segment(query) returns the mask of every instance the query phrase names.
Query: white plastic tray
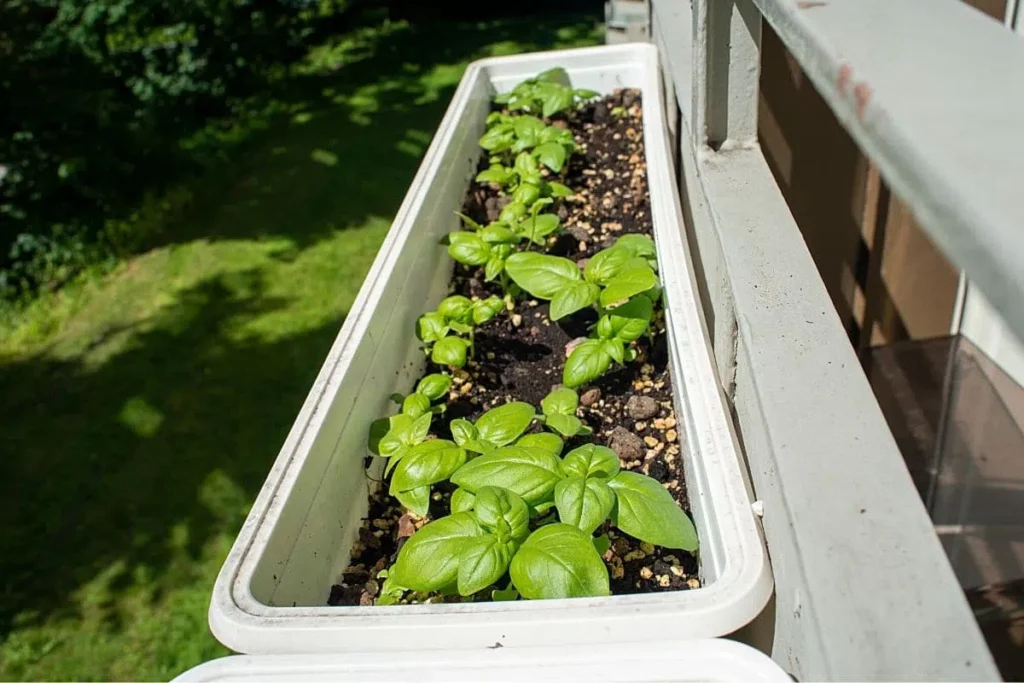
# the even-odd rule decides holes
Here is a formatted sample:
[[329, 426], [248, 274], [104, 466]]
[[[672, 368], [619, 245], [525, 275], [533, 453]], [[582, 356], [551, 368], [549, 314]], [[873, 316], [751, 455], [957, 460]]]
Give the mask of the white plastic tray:
[[[635, 44], [531, 54], [478, 61], [467, 70], [351, 311], [217, 579], [210, 609], [210, 625], [217, 639], [242, 653], [353, 652], [531, 646], [557, 644], [641, 641], [655, 634], [665, 638], [706, 638], [731, 633], [755, 618], [771, 595], [773, 583], [758, 523], [753, 515], [729, 417], [715, 372], [686, 241], [668, 147], [654, 46]], [[368, 504], [368, 481], [363, 468], [368, 424], [387, 410], [389, 393], [410, 391], [425, 363], [413, 334], [415, 319], [445, 296], [452, 262], [437, 241], [458, 225], [452, 213], [459, 209], [477, 164], [479, 139], [493, 94], [554, 65], [567, 68], [575, 86], [606, 92], [622, 87], [641, 87], [644, 99], [644, 129], [654, 227], [670, 335], [670, 352], [689, 498], [701, 543], [700, 564], [704, 587], [689, 591], [585, 599], [378, 607], [329, 607], [325, 604], [331, 585], [339, 580]]]
[[591, 646], [575, 648], [570, 652], [557, 648], [500, 649], [452, 652], [421, 653], [395, 658], [374, 654], [348, 655], [266, 655], [226, 657], [208, 662], [182, 674], [175, 683], [226, 683], [230, 681], [343, 681], [349, 683], [364, 681], [403, 683], [423, 681], [490, 683], [498, 682], [535, 683], [539, 681], [580, 682], [683, 683], [700, 682], [729, 683], [791, 683], [792, 679], [767, 656], [750, 647], [729, 640], [697, 640], [665, 643], [647, 643], [611, 649]]

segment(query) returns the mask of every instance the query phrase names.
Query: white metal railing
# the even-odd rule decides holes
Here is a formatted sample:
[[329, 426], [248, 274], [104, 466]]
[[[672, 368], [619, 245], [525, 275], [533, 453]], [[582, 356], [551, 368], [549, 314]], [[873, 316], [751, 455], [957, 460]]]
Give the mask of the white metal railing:
[[777, 581], [772, 656], [801, 680], [994, 679], [997, 671], [806, 246], [757, 144], [757, 103], [762, 18], [772, 26], [839, 119], [940, 248], [975, 282], [1017, 335], [1024, 336], [1024, 192], [1019, 191], [1024, 160], [1024, 40], [956, 0], [653, 0], [651, 34], [662, 56], [665, 87], [675, 96], [681, 121], [677, 132], [681, 193], [691, 246], [699, 258], [704, 304], [723, 387], [734, 406], [755, 493], [764, 505], [763, 523]]

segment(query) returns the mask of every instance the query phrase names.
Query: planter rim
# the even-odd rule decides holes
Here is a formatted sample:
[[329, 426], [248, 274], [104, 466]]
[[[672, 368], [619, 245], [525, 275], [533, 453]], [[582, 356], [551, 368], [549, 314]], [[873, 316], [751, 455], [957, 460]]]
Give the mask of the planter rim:
[[[403, 628], [429, 629], [472, 628], [496, 622], [526, 629], [540, 617], [571, 629], [575, 625], [588, 631], [606, 620], [624, 623], [659, 617], [681, 637], [707, 637], [731, 633], [757, 617], [769, 599], [774, 585], [760, 526], [750, 506], [746, 475], [724, 397], [718, 381], [688, 245], [683, 232], [683, 220], [665, 123], [656, 47], [645, 43], [541, 52], [479, 60], [468, 66], [370, 271], [216, 580], [209, 612], [211, 630], [222, 643], [240, 652], [310, 652], [328, 649], [347, 650], [343, 634]], [[351, 607], [274, 607], [256, 600], [249, 587], [260, 556], [326, 413], [341, 385], [357, 344], [376, 308], [379, 295], [405, 243], [429, 185], [439, 169], [445, 149], [465, 112], [474, 86], [483, 73], [496, 80], [513, 82], [556, 64], [563, 65], [572, 73], [629, 66], [643, 71], [645, 149], [655, 236], [666, 304], [675, 392], [687, 396], [685, 404], [697, 426], [697, 442], [688, 444], [701, 459], [706, 481], [686, 481], [689, 493], [697, 486], [724, 540], [723, 556], [715, 558], [724, 568], [710, 585], [692, 590], [592, 598], [486, 603]], [[703, 553], [722, 550], [703, 544]]]
[[204, 663], [175, 678], [174, 683], [211, 683], [215, 681], [336, 680], [443, 681], [529, 681], [550, 680], [573, 681], [629, 681], [633, 683], [664, 681], [664, 671], [674, 671], [672, 680], [681, 683], [701, 681], [707, 683], [790, 683], [791, 679], [778, 664], [756, 649], [731, 640], [711, 639], [707, 640], [645, 642], [611, 650], [603, 647], [585, 646], [567, 652], [563, 649], [548, 647], [467, 651], [426, 651], [397, 661], [381, 657], [380, 653], [339, 655], [319, 654], [229, 656]]

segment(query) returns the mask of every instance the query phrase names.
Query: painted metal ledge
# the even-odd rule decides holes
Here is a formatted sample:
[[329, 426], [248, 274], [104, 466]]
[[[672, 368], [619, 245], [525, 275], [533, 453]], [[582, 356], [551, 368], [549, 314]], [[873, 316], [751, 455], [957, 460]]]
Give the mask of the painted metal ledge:
[[764, 508], [763, 523], [776, 580], [773, 658], [800, 680], [998, 680], [997, 670], [800, 233], [758, 147], [695, 155], [685, 123], [680, 130], [681, 195], [692, 247], [699, 255], [706, 311], [721, 376], [733, 403], [754, 489]]
[[855, 140], [878, 166], [896, 194], [905, 201], [940, 248], [979, 287], [1019, 337], [1024, 338], [1024, 197], [1021, 188], [1024, 154], [1024, 39], [958, 0], [753, 0]]

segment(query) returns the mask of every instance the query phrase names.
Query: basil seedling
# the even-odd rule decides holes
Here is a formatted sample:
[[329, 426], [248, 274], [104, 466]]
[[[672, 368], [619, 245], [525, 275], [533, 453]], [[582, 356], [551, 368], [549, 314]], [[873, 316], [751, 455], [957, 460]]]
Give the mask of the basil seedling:
[[581, 276], [578, 266], [568, 259], [535, 253], [512, 254], [506, 261], [506, 269], [514, 282], [533, 296], [551, 301], [549, 312], [552, 320], [557, 320], [588, 306], [596, 305], [600, 316], [592, 338], [580, 344], [570, 353], [563, 371], [563, 384], [574, 389], [606, 373], [613, 361], [621, 364], [635, 358], [635, 351], [629, 345], [647, 331], [653, 314], [653, 302], [660, 294], [657, 276], [654, 269], [654, 246], [650, 238], [639, 235], [629, 235], [621, 238], [611, 247], [595, 254], [587, 263]]
[[544, 72], [515, 86], [512, 91], [496, 95], [494, 101], [505, 106], [511, 111], [522, 111], [532, 114], [540, 114], [547, 117], [564, 112], [588, 100], [598, 97], [600, 93], [590, 90], [572, 88], [567, 72], [561, 68], [555, 68]]
[[[492, 319], [504, 308], [504, 304], [500, 298], [493, 296], [486, 299], [474, 301], [459, 295], [453, 295], [443, 300], [435, 311], [428, 312], [418, 319], [416, 332], [417, 336], [424, 344], [424, 350], [434, 364], [462, 368], [466, 363], [467, 357], [472, 354], [476, 327]], [[468, 335], [467, 339], [456, 335]]]
[[496, 185], [509, 194], [514, 202], [519, 202], [528, 208], [539, 199], [553, 197], [566, 197], [574, 195], [573, 191], [562, 183], [545, 180], [540, 168], [540, 163], [537, 158], [528, 152], [521, 152], [515, 159], [513, 166], [509, 167], [496, 162], [476, 176], [476, 181]]
[[504, 152], [518, 153], [528, 151], [537, 161], [556, 173], [560, 173], [567, 159], [575, 150], [575, 142], [571, 131], [562, 127], [545, 125], [543, 121], [533, 116], [526, 115], [513, 117], [495, 111], [487, 118], [488, 129], [479, 141], [479, 146], [493, 154], [500, 154]]
[[487, 453], [504, 446], [511, 444], [523, 434], [533, 421], [536, 415], [534, 407], [527, 403], [518, 401], [504, 404], [487, 411], [478, 418], [475, 424], [463, 419], [451, 420], [450, 427], [454, 441], [469, 451], [480, 454]]
[[580, 401], [577, 394], [573, 389], [564, 387], [555, 390], [548, 394], [541, 402], [541, 406], [543, 413], [543, 419], [547, 427], [567, 438], [579, 435], [584, 436], [592, 434], [593, 430], [587, 426], [575, 415]]

